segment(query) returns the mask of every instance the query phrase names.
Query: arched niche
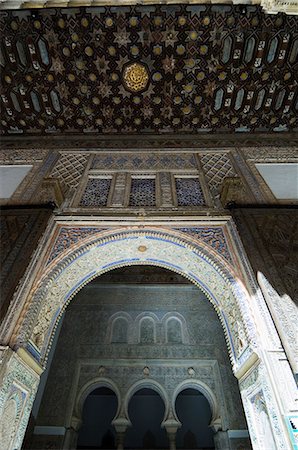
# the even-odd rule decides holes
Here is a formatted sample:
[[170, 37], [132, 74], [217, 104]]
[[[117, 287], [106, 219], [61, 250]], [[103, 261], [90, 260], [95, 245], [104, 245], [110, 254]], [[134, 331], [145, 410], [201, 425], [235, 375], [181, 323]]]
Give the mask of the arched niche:
[[218, 402], [215, 395], [209, 387], [205, 383], [200, 380], [196, 379], [189, 379], [185, 380], [177, 386], [173, 394], [172, 401], [172, 408], [176, 420], [179, 421], [176, 411], [176, 401], [179, 394], [183, 391], [187, 389], [191, 389], [196, 390], [203, 394], [206, 398], [210, 406], [211, 412], [211, 417], [210, 426], [214, 428], [217, 431], [221, 426], [221, 419], [219, 415], [219, 407]]
[[81, 425], [78, 432], [77, 448], [99, 447], [102, 448], [116, 448], [116, 439], [115, 430], [112, 424], [113, 420], [117, 414], [117, 410], [119, 409], [119, 405], [116, 393], [110, 387], [100, 386], [92, 390], [86, 397], [83, 405]]
[[152, 449], [157, 448], [166, 448], [168, 443], [167, 434], [163, 426], [163, 420], [165, 408], [165, 404], [159, 393], [156, 389], [149, 387], [143, 387], [134, 392], [129, 401], [128, 408], [128, 413], [131, 426], [127, 429], [125, 439], [125, 448], [148, 448]]
[[160, 266], [183, 275], [202, 290], [215, 308], [223, 327], [234, 371], [254, 353], [256, 335], [249, 308], [249, 295], [229, 264], [207, 245], [201, 242], [195, 243], [178, 232], [133, 229], [125, 232], [122, 231], [98, 234], [96, 238], [92, 237], [76, 248], [68, 252], [58, 261], [50, 263], [41, 280], [37, 281], [27, 302], [27, 310], [16, 328], [13, 344], [17, 347], [25, 347], [41, 364], [45, 365], [53, 337], [60, 318], [68, 304], [78, 291], [91, 280], [103, 273], [115, 268], [140, 264]]
[[81, 422], [82, 416], [83, 406], [86, 399], [91, 392], [99, 388], [106, 388], [110, 390], [115, 393], [117, 400], [118, 407], [115, 415], [113, 421], [119, 414], [121, 406], [121, 396], [120, 391], [117, 385], [111, 380], [107, 378], [102, 377], [98, 377], [90, 381], [83, 386], [78, 393], [76, 398], [74, 410], [74, 418]]
[[148, 379], [141, 380], [133, 384], [128, 390], [125, 396], [124, 401], [124, 410], [126, 418], [129, 419], [129, 404], [131, 399], [135, 393], [143, 389], [149, 389], [155, 391], [159, 395], [163, 402], [165, 408], [164, 413], [163, 422], [167, 419], [170, 409], [170, 402], [166, 391], [163, 386], [156, 381], [152, 379], [148, 378]]
[[186, 388], [181, 391], [176, 398], [175, 407], [175, 411], [178, 418], [181, 423], [181, 427], [178, 429], [176, 437], [176, 448], [180, 449], [214, 448], [214, 430], [210, 426], [211, 410], [210, 405], [206, 397], [202, 394], [200, 390], [192, 388]]

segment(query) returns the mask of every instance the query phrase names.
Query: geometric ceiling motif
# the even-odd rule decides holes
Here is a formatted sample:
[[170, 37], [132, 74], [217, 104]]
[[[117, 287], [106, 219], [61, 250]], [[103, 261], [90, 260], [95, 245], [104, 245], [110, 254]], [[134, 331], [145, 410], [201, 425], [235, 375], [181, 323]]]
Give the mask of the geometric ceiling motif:
[[195, 5], [151, 5], [147, 6], [105, 7], [6, 11], [0, 14], [2, 33], [1, 51], [2, 79], [1, 94], [2, 112], [1, 127], [3, 135], [100, 134], [169, 133], [262, 132], [294, 131], [297, 127], [298, 18], [294, 16], [264, 14], [259, 6]]

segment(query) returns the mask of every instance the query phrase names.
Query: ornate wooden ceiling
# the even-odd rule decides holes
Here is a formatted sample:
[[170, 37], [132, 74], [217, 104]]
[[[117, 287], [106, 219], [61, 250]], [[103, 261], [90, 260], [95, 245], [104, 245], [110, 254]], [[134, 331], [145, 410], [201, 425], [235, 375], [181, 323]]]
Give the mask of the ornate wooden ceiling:
[[[230, 133], [294, 131], [297, 127], [298, 17], [280, 14], [267, 16], [256, 6], [180, 5], [152, 6], [105, 7], [6, 11], [1, 13], [2, 38], [1, 49], [2, 81], [1, 94], [2, 110], [2, 134], [7, 136], [24, 135], [56, 135], [153, 134], [158, 135], [173, 134]], [[133, 87], [134, 80], [140, 85]], [[140, 79], [141, 72], [146, 79]], [[130, 80], [124, 79], [129, 74]]]

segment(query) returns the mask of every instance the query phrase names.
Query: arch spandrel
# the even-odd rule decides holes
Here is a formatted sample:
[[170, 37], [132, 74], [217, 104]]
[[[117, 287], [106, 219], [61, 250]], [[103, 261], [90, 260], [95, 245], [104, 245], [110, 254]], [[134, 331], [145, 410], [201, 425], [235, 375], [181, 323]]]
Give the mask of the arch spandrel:
[[57, 264], [51, 264], [43, 277], [35, 287], [28, 311], [16, 337], [16, 346], [26, 346], [37, 360], [45, 364], [57, 324], [68, 303], [83, 286], [101, 274], [118, 267], [143, 264], [160, 266], [179, 273], [187, 278], [196, 285], [204, 292], [215, 308], [223, 326], [230, 355], [230, 357], [235, 371], [252, 352], [255, 337], [254, 330], [247, 308], [248, 295], [241, 283], [236, 277], [229, 264], [215, 254], [206, 244], [199, 242], [195, 243], [175, 232], [150, 230], [141, 230], [131, 229], [97, 236], [80, 245], [76, 249], [69, 253]]

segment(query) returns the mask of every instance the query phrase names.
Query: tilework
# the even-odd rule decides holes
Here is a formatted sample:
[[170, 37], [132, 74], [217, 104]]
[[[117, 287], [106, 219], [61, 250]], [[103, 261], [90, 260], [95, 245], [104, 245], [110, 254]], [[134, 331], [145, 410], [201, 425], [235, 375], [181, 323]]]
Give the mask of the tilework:
[[152, 207], [156, 205], [155, 186], [155, 179], [146, 179], [132, 178], [131, 183], [131, 189], [130, 193], [129, 206], [134, 207], [141, 207], [152, 206]]
[[175, 178], [176, 190], [178, 206], [205, 206], [205, 201], [202, 189], [198, 178]]
[[89, 179], [87, 185], [83, 194], [80, 202], [80, 206], [87, 207], [106, 206], [110, 188], [111, 184], [111, 179]]
[[86, 237], [99, 233], [104, 230], [102, 228], [88, 227], [83, 227], [79, 228], [73, 227], [62, 227], [59, 233], [54, 245], [47, 262], [47, 265], [60, 255], [63, 252], [73, 245]]
[[179, 228], [178, 230], [182, 232], [190, 235], [196, 239], [201, 240], [211, 246], [211, 247], [228, 261], [231, 263], [233, 262], [223, 230], [219, 227], [196, 227], [192, 228]]
[[[259, 5], [203, 5], [184, 4], [174, 5], [140, 5], [90, 8], [50, 9], [2, 12], [0, 16], [3, 40], [2, 49], [4, 63], [1, 99], [3, 108], [2, 121], [2, 133], [8, 136], [20, 135], [107, 134], [150, 134], [191, 133], [195, 135], [212, 132], [231, 133], [293, 131], [297, 125], [295, 104], [296, 98], [295, 59], [298, 19], [294, 16], [265, 14]], [[129, 92], [124, 77], [127, 66], [138, 63], [147, 69], [149, 81], [141, 92]]]

